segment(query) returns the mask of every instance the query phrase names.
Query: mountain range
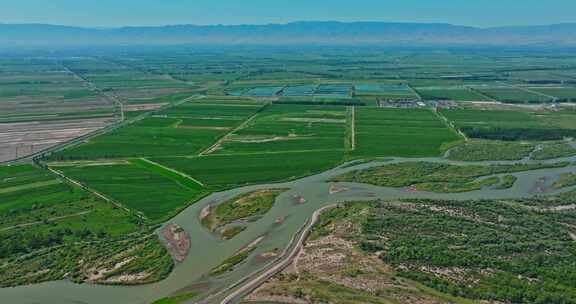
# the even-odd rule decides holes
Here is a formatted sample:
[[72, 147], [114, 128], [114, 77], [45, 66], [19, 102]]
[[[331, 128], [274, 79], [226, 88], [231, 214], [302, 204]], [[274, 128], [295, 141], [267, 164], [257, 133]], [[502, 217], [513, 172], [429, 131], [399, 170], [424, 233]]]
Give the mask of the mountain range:
[[203, 26], [195, 25], [135, 26], [112, 28], [93, 28], [40, 24], [0, 24], [0, 47], [35, 46], [94, 46], [117, 45], [165, 45], [188, 44], [221, 45], [249, 44], [260, 45], [297, 45], [301, 44], [328, 45], [397, 45], [401, 46], [422, 45], [452, 45], [525, 46], [576, 46], [576, 23], [535, 26], [521, 26], [482, 28], [439, 23], [398, 23], [376, 22], [296, 22], [284, 24], [250, 25], [213, 25]]

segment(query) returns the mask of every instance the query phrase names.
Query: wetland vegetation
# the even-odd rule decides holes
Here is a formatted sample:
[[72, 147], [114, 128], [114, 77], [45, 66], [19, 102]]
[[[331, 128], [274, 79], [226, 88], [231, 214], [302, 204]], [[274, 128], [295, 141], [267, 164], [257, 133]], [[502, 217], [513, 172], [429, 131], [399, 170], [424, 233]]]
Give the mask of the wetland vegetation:
[[[201, 222], [204, 227], [211, 231], [213, 231], [238, 221], [255, 221], [261, 216], [267, 213], [273, 206], [278, 196], [288, 189], [272, 189], [268, 190], [261, 190], [247, 193], [221, 203], [216, 206], [210, 206], [206, 211], [206, 213], [201, 215]], [[222, 236], [227, 239], [244, 230], [243, 227], [235, 226], [222, 231]]]
[[[353, 294], [370, 303], [388, 303], [392, 302], [411, 303], [475, 303], [480, 300], [510, 303], [574, 303], [576, 289], [571, 283], [574, 243], [573, 210], [561, 212], [538, 212], [532, 208], [543, 204], [541, 200], [488, 201], [403, 200], [349, 203], [326, 212], [314, 229], [297, 264], [277, 275], [248, 297], [252, 301], [277, 300], [346, 303]], [[545, 200], [547, 205], [562, 204], [557, 198]]]
[[513, 185], [511, 177], [505, 177], [503, 183], [498, 176], [484, 179], [480, 178], [498, 174], [504, 174], [550, 168], [559, 168], [567, 166], [571, 163], [535, 164], [489, 165], [469, 165], [465, 166], [431, 162], [401, 162], [368, 168], [368, 169], [353, 171], [331, 179], [335, 182], [350, 182], [370, 184], [378, 186], [401, 188], [399, 187], [411, 187], [416, 190], [448, 193], [455, 192], [467, 192], [481, 189], [485, 187], [494, 186], [500, 183], [500, 187]]
[[529, 143], [491, 142], [474, 141], [459, 146], [451, 150], [450, 150], [448, 158], [452, 160], [467, 161], [486, 161], [509, 160], [520, 160], [529, 156], [531, 152], [535, 150], [535, 145]]

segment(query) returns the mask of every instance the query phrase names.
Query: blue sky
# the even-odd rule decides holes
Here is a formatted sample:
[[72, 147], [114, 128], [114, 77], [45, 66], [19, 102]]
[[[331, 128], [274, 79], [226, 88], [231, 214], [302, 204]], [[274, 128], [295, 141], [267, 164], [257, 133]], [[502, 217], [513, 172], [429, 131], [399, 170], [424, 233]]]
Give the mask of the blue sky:
[[439, 22], [486, 27], [491, 26], [544, 24], [568, 22], [576, 22], [576, 0], [570, 0], [0, 0], [0, 23], [44, 23], [89, 26], [154, 25], [175, 24], [244, 24], [283, 23], [293, 21], [322, 20], [355, 21], [426, 22]]

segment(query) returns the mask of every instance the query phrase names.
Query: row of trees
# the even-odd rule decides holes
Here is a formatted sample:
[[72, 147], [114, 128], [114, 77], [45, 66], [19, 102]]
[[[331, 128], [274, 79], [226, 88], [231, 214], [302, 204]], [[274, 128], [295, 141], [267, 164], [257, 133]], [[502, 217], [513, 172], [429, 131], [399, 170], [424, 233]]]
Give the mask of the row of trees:
[[69, 228], [51, 230], [42, 232], [40, 231], [36, 231], [32, 228], [30, 231], [15, 233], [7, 233], [0, 236], [0, 258], [5, 258], [30, 253], [34, 251], [64, 244], [67, 239], [73, 239], [84, 240], [97, 237], [98, 238], [104, 238], [108, 236], [105, 231], [94, 232], [86, 228], [79, 229], [74, 231]]
[[538, 141], [557, 140], [561, 140], [568, 137], [576, 137], [576, 130], [553, 128], [540, 129], [530, 128], [488, 128], [466, 127], [462, 127], [461, 131], [465, 133], [468, 137], [474, 138], [507, 141], [530, 140]]

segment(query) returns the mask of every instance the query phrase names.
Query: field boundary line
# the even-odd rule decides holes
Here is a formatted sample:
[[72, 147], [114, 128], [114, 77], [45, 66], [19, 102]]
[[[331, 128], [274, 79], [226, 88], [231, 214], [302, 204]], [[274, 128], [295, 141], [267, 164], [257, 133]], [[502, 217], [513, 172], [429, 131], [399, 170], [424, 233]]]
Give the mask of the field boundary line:
[[49, 171], [65, 180], [66, 181], [102, 199], [118, 208], [123, 210], [130, 214], [133, 214], [139, 218], [143, 220], [149, 220], [145, 216], [138, 212], [134, 210], [130, 209], [126, 207], [120, 203], [102, 194], [78, 181], [75, 180], [67, 176], [63, 173], [50, 167], [46, 167]]
[[95, 92], [102, 96], [112, 103], [118, 107], [120, 116], [120, 122], [125, 121], [125, 115], [124, 106], [119, 97], [114, 93], [110, 94], [101, 89], [94, 83], [68, 67], [68, 66], [61, 61], [61, 66], [70, 74], [85, 84], [90, 90]]
[[198, 154], [198, 156], [205, 156], [212, 153], [213, 152], [226, 140], [233, 134], [239, 130], [243, 129], [248, 124], [257, 117], [258, 113], [259, 114], [269, 106], [271, 105], [271, 102], [268, 102], [265, 104], [259, 109], [249, 117], [246, 119], [239, 125], [220, 137], [216, 142], [209, 147]]
[[495, 102], [501, 103], [501, 101], [480, 91], [472, 87], [465, 85], [464, 88], [468, 89], [468, 90], [477, 95], [481, 96], [485, 98], [487, 98], [492, 101]]
[[28, 190], [42, 187], [54, 185], [62, 183], [61, 181], [57, 179], [52, 179], [54, 180], [43, 181], [31, 183], [25, 185], [10, 187], [0, 189], [0, 194], [2, 194], [20, 191], [24, 190]]
[[419, 101], [423, 101], [424, 100], [420, 94], [410, 83], [406, 83], [407, 86], [417, 98]]
[[168, 73], [159, 73], [155, 71], [157, 70], [143, 68], [136, 66], [130, 65], [130, 64], [105, 57], [100, 57], [91, 57], [92, 59], [105, 62], [111, 63], [120, 66], [125, 67], [132, 70], [140, 72], [147, 75], [166, 77], [171, 81], [176, 83], [185, 84], [191, 86], [195, 85], [195, 83], [179, 79]]
[[550, 98], [552, 102], [556, 102], [559, 98], [554, 96], [531, 90], [531, 89], [526, 88], [503, 82], [498, 82], [500, 83], [507, 86], [521, 90], [529, 93], [541, 96], [548, 98]]
[[[70, 245], [96, 244], [105, 243], [103, 242], [112, 243], [126, 242], [133, 233], [131, 233], [125, 237], [116, 239], [108, 240], [110, 239], [102, 240], [78, 241], [73, 242], [69, 244], [62, 244], [40, 249], [26, 253], [16, 258], [17, 260], [39, 254], [44, 254], [45, 252], [61, 248]], [[132, 239], [133, 240], [138, 241], [143, 240], [150, 237], [156, 236], [155, 232], [150, 234], [148, 234]], [[13, 264], [15, 262], [9, 262], [5, 265]]]
[[141, 160], [155, 166], [171, 172], [181, 176], [182, 177], [189, 179], [194, 182], [203, 187], [207, 186], [200, 181], [192, 177], [187, 174], [174, 169], [170, 168], [158, 163], [143, 157], [142, 158], [138, 158]]
[[434, 106], [433, 111], [437, 117], [443, 121], [446, 125], [447, 127], [451, 129], [458, 134], [467, 142], [469, 141], [469, 139], [460, 129], [456, 128], [456, 127], [452, 121], [451, 121], [439, 111], [437, 107], [435, 107]]
[[227, 156], [236, 156], [259, 155], [263, 155], [270, 154], [268, 155], [281, 154], [299, 153], [320, 152], [335, 152], [341, 151], [345, 152], [347, 150], [345, 149], [328, 149], [308, 150], [304, 150], [282, 151], [269, 151], [261, 152], [239, 153], [227, 153], [207, 155], [187, 156], [183, 156], [163, 157], [166, 158], [187, 158], [191, 159], [204, 157]]

